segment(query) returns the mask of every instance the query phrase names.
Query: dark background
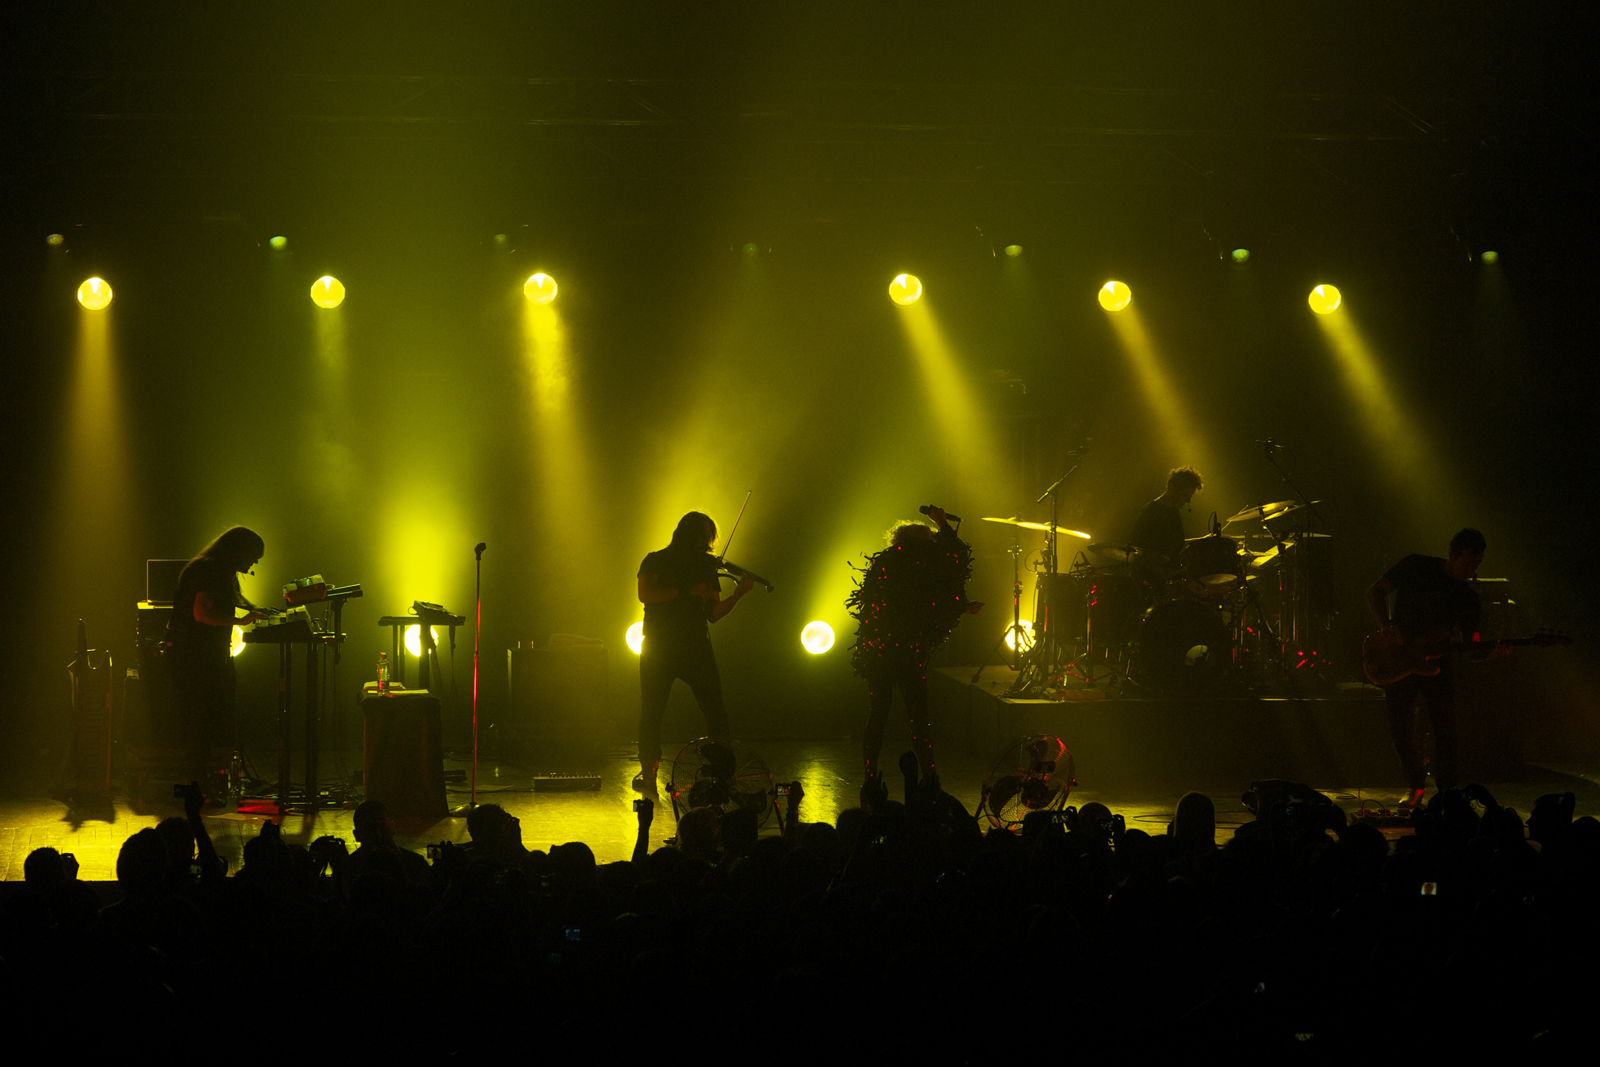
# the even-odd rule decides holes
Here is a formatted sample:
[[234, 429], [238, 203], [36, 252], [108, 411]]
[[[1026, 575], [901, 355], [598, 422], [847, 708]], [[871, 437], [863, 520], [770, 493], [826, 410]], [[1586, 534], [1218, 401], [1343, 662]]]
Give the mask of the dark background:
[[[1480, 525], [1492, 545], [1484, 573], [1513, 578], [1524, 624], [1574, 629], [1575, 648], [1521, 661], [1530, 756], [1595, 755], [1592, 551], [1593, 31], [1569, 6], [1165, 4], [284, 4], [260, 10], [71, 3], [7, 13], [0, 31], [4, 205], [0, 218], [4, 555], [12, 575], [0, 723], [11, 772], [61, 757], [73, 620], [128, 664], [145, 558], [188, 556], [233, 521], [262, 531], [269, 551], [247, 591], [266, 599], [286, 580], [316, 571], [368, 591], [349, 611], [344, 689], [352, 692], [387, 639], [372, 622], [424, 598], [470, 613], [473, 543], [484, 540], [485, 705], [504, 707], [504, 649], [562, 632], [606, 640], [619, 707], [629, 705], [636, 563], [690, 506], [730, 522], [747, 488], [756, 490], [732, 556], [773, 580], [715, 633], [737, 725], [748, 736], [832, 735], [851, 729], [862, 708], [844, 647], [812, 660], [796, 641], [804, 622], [823, 617], [843, 631], [849, 560], [927, 500], [959, 510], [977, 550], [976, 595], [1004, 608], [1010, 530], [970, 520], [984, 514], [1043, 516], [1031, 500], [1094, 439], [1065, 500], [1066, 523], [1114, 540], [1177, 463], [1093, 294], [1108, 277], [1123, 279], [1212, 461], [1189, 523], [1287, 494], [1253, 442], [1268, 435], [1291, 445], [1294, 477], [1326, 507], [1345, 609], [1330, 656], [1346, 660], [1363, 627], [1359, 590], [1403, 553], [1442, 550], [1457, 527]], [[1317, 282], [1337, 283], [1412, 431], [1447, 467], [1450, 485], [1406, 485], [1377, 454], [1304, 298]], [[898, 271], [914, 272], [999, 446], [994, 470], [962, 472], [884, 287]], [[565, 412], [587, 466], [577, 492], [531, 416], [519, 286], [534, 269], [556, 276], [572, 376]], [[95, 273], [111, 281], [112, 431], [72, 424], [77, 283]], [[87, 510], [61, 494], [75, 434], [120, 457], [118, 484]], [[345, 366], [330, 387], [307, 287], [326, 272], [345, 281]], [[241, 713], [258, 724], [272, 705], [270, 652], [241, 656]], [[964, 623], [942, 661], [975, 663], [1004, 625], [998, 610]]]

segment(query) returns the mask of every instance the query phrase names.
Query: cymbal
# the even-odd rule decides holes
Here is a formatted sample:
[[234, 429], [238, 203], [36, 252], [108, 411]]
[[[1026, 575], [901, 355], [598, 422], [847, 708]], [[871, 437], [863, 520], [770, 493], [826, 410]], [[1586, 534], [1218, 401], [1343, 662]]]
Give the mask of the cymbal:
[[1088, 551], [1103, 558], [1123, 563], [1130, 563], [1138, 556], [1140, 551], [1138, 547], [1131, 544], [1092, 543], [1087, 546]]
[[[982, 521], [1001, 523], [1025, 529], [1048, 532], [1052, 529], [1051, 524], [1020, 520], [1013, 516], [1008, 518], [992, 517], [984, 517]], [[1091, 535], [1087, 533], [1057, 526], [1054, 528], [1058, 533], [1090, 541]]]
[[[1301, 504], [1297, 501], [1281, 501], [1248, 508], [1242, 510], [1226, 520], [1224, 524], [1230, 524], [1235, 522], [1254, 521], [1270, 522], [1300, 508]], [[1312, 501], [1316, 505], [1322, 501]]]

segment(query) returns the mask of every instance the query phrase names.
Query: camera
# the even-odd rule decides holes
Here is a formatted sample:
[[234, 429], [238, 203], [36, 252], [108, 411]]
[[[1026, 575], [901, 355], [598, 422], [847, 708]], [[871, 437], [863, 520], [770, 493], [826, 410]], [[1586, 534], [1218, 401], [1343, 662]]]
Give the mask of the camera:
[[1437, 896], [1437, 886], [1435, 882], [1431, 881], [1426, 881], [1421, 884], [1421, 895], [1426, 896]]
[[778, 796], [790, 796], [791, 786], [786, 784], [778, 784], [776, 788]]
[[633, 812], [639, 812], [645, 810], [645, 802], [644, 798], [636, 798], [633, 802]]
[[182, 783], [173, 785], [173, 797], [179, 799], [186, 799], [188, 792], [188, 786]]
[[581, 928], [565, 928], [565, 939], [570, 942], [577, 942], [581, 940]]
[[426, 854], [430, 863], [436, 862], [441, 858], [443, 851], [443, 843], [426, 845]]

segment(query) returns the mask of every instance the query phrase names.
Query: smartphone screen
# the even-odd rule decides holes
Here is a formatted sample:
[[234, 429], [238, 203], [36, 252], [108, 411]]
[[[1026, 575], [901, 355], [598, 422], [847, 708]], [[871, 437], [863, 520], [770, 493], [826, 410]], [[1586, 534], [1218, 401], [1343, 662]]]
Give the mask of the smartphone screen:
[[1437, 891], [1436, 882], [1428, 881], [1421, 884], [1421, 895], [1426, 896], [1437, 896]]

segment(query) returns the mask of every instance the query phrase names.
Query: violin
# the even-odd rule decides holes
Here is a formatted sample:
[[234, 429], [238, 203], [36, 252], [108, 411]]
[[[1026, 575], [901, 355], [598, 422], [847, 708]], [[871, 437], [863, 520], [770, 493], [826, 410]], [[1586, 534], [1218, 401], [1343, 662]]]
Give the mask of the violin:
[[721, 559], [719, 563], [719, 577], [726, 576], [735, 581], [748, 577], [761, 586], [769, 593], [774, 591], [774, 583], [726, 559]]

